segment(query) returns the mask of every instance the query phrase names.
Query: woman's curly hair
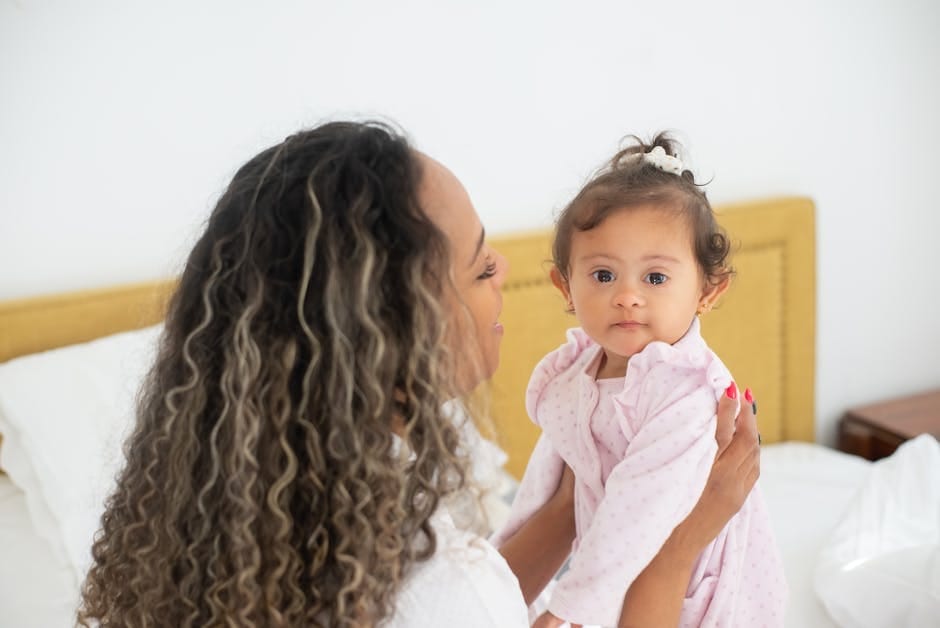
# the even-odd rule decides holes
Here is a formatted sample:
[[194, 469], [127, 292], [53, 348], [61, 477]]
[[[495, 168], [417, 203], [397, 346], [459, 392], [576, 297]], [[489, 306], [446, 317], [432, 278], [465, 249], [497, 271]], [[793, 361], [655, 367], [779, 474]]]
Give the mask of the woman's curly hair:
[[[444, 348], [448, 319], [440, 296], [450, 289], [448, 240], [419, 207], [420, 160], [402, 136], [381, 123], [334, 122], [292, 136], [259, 154], [240, 169], [212, 213], [206, 229], [190, 255], [170, 306], [156, 362], [140, 395], [136, 428], [126, 444], [127, 462], [108, 501], [92, 551], [94, 562], [85, 582], [78, 621], [85, 626], [356, 626], [376, 624], [391, 614], [396, 593], [411, 565], [433, 554], [436, 542], [428, 521], [440, 501], [464, 482], [456, 427], [442, 416], [443, 403], [452, 396], [453, 355]], [[406, 453], [395, 446], [392, 424], [403, 430]]]

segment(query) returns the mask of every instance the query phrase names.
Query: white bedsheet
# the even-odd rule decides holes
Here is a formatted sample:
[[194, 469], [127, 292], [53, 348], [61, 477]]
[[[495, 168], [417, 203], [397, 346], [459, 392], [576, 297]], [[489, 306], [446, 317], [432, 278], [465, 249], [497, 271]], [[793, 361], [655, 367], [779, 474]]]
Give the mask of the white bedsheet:
[[814, 579], [817, 556], [870, 472], [871, 463], [861, 458], [810, 443], [788, 442], [764, 447], [762, 451], [760, 481], [783, 557], [790, 593], [785, 625], [794, 628], [828, 628], [836, 626], [817, 597], [814, 588]]

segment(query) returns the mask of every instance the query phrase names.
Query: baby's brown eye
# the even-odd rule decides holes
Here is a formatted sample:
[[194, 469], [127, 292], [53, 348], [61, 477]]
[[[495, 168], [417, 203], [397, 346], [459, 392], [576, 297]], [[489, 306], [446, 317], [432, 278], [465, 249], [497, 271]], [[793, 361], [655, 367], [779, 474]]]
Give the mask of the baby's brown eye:
[[646, 278], [647, 282], [653, 285], [659, 285], [663, 283], [668, 279], [667, 276], [662, 273], [649, 273]]
[[592, 275], [598, 282], [605, 283], [610, 282], [614, 280], [614, 276], [612, 272], [608, 270], [599, 270], [593, 272]]

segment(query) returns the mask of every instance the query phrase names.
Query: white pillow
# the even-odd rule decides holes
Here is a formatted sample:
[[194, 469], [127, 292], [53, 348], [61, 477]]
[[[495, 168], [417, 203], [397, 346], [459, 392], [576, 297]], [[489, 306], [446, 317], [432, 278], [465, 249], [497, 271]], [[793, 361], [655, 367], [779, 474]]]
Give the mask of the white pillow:
[[106, 498], [113, 489], [115, 476], [123, 463], [122, 445], [134, 422], [136, 395], [141, 382], [152, 363], [161, 326], [153, 326], [51, 351], [19, 358], [0, 365], [0, 434], [4, 435], [0, 449], [0, 465], [26, 496], [30, 513], [38, 533], [49, 542], [55, 555], [70, 566], [79, 584], [91, 562], [90, 547]]
[[[77, 584], [81, 582], [91, 562], [90, 549], [107, 496], [113, 491], [115, 476], [124, 462], [122, 446], [134, 422], [136, 397], [141, 381], [154, 361], [156, 342], [162, 329], [160, 325], [47, 352], [31, 355], [0, 364], [0, 433], [4, 436], [0, 451], [0, 465], [26, 496], [30, 514], [39, 535], [49, 542], [55, 555], [72, 569]], [[505, 518], [505, 505], [500, 498], [509, 477], [501, 468], [507, 457], [496, 445], [482, 437], [457, 403], [444, 408], [461, 427], [461, 436], [474, 464], [470, 470], [477, 488], [483, 489], [484, 520], [482, 526]]]
[[940, 445], [932, 435], [922, 435], [904, 444], [891, 456], [875, 463], [866, 483], [856, 496], [819, 556], [816, 572], [816, 592], [828, 611], [840, 626], [859, 628], [937, 626], [940, 619]]

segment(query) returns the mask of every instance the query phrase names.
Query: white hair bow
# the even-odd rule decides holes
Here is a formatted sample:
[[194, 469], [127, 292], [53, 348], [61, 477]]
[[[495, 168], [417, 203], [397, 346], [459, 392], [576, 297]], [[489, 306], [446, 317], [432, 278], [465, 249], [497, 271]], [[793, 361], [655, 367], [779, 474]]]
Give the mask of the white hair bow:
[[648, 163], [665, 172], [677, 175], [681, 175], [684, 168], [681, 160], [677, 157], [669, 155], [662, 146], [656, 146], [650, 151], [642, 155], [642, 161]]

